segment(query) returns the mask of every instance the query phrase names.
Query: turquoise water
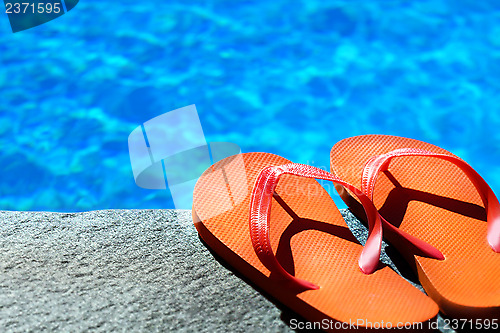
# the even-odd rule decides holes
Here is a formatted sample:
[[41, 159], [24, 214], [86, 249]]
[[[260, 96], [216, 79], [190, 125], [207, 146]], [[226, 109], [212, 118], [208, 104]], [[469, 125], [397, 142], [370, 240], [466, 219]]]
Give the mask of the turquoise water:
[[195, 103], [208, 141], [227, 141], [237, 143], [243, 152], [262, 151], [276, 153], [296, 162], [328, 167], [330, 147], [337, 141], [349, 136], [372, 133], [399, 135], [427, 141], [442, 146], [467, 160], [500, 195], [500, 1], [318, 1], [314, 0], [240, 1], [109, 1], [82, 0], [70, 13], [41, 26], [12, 35], [5, 13], [0, 16], [0, 209], [68, 211], [113, 208], [173, 208], [169, 192], [144, 190], [135, 185], [128, 155], [127, 138], [131, 131], [143, 122], [168, 111]]

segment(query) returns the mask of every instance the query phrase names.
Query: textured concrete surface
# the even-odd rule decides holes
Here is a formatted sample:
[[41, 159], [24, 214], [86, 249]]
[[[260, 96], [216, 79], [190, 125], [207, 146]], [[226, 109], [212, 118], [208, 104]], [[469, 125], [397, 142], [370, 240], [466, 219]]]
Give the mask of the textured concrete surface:
[[[187, 331], [205, 332], [224, 331], [241, 332], [256, 331], [283, 332], [290, 331], [289, 322], [297, 316], [269, 300], [221, 264], [201, 242], [191, 221], [191, 211], [159, 210], [109, 210], [79, 213], [15, 212], [0, 212], [0, 332], [61, 331], [69, 332], [94, 331], [144, 332]], [[345, 210], [344, 215], [355, 235], [363, 239], [367, 230]]]

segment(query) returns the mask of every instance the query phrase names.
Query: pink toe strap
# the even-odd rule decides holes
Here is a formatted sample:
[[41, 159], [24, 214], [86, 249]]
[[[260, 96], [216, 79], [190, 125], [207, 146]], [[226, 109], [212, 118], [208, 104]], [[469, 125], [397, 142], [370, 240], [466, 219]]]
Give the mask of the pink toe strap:
[[361, 191], [332, 174], [318, 168], [301, 164], [294, 164], [292, 163], [279, 166], [273, 166], [263, 169], [258, 176], [253, 189], [250, 214], [250, 235], [255, 252], [262, 263], [272, 273], [288, 281], [295, 287], [302, 289], [318, 289], [318, 286], [310, 282], [295, 277], [290, 274], [281, 266], [272, 250], [269, 235], [269, 220], [272, 197], [280, 176], [284, 174], [290, 174], [310, 178], [328, 180], [341, 185], [348, 189], [359, 198], [365, 210], [368, 219], [369, 229], [369, 236], [359, 259], [359, 265], [361, 270], [366, 274], [374, 272], [378, 264], [380, 256], [382, 237], [382, 229], [380, 217], [376, 209], [370, 200]]
[[423, 156], [432, 157], [448, 161], [459, 167], [472, 182], [479, 194], [487, 211], [487, 221], [488, 225], [487, 240], [491, 248], [498, 253], [500, 252], [500, 205], [495, 195], [491, 189], [481, 176], [468, 164], [460, 158], [454, 156], [432, 152], [424, 150], [411, 148], [395, 149], [388, 153], [372, 157], [367, 163], [363, 171], [362, 185], [361, 190], [372, 200], [376, 180], [380, 172], [387, 170], [390, 161], [394, 158], [408, 156]]

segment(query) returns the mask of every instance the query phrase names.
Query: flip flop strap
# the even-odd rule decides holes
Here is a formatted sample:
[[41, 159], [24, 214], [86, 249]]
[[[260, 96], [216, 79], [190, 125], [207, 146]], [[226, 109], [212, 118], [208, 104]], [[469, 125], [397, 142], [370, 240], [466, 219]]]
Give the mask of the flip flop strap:
[[334, 175], [316, 167], [300, 164], [291, 163], [279, 166], [273, 166], [263, 169], [258, 176], [253, 189], [252, 195], [250, 215], [250, 234], [254, 250], [261, 262], [269, 271], [277, 276], [289, 281], [292, 287], [297, 287], [303, 289], [318, 289], [318, 286], [310, 282], [295, 277], [290, 274], [281, 266], [273, 252], [269, 235], [271, 206], [273, 194], [281, 175], [288, 174], [310, 178], [329, 180], [348, 189], [358, 197], [363, 205], [369, 222], [369, 236], [359, 259], [359, 264], [361, 271], [367, 274], [374, 272], [378, 264], [380, 256], [382, 237], [382, 228], [379, 214], [371, 201], [360, 190], [340, 179]]
[[487, 240], [491, 248], [498, 253], [500, 252], [500, 205], [497, 198], [492, 190], [480, 175], [468, 164], [463, 160], [457, 157], [451, 155], [436, 153], [424, 150], [412, 148], [403, 148], [394, 150], [385, 154], [372, 157], [366, 164], [363, 171], [362, 185], [361, 189], [369, 198], [373, 200], [373, 196], [375, 183], [380, 172], [387, 170], [390, 162], [393, 158], [408, 156], [419, 156], [432, 157], [448, 161], [460, 168], [471, 181], [478, 192], [487, 211], [487, 221], [488, 225]]

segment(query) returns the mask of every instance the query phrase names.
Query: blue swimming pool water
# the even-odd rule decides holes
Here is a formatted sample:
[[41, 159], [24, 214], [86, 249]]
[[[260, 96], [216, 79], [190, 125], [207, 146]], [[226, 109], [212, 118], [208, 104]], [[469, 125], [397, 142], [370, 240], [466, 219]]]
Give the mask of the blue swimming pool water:
[[44, 25], [15, 34], [11, 33], [6, 14], [0, 15], [0, 209], [68, 211], [113, 208], [173, 208], [169, 192], [144, 190], [135, 185], [128, 155], [127, 138], [131, 131], [145, 121], [170, 110], [195, 103], [208, 141], [230, 141], [238, 144], [244, 152], [263, 151], [279, 154], [296, 162], [328, 167], [330, 146], [337, 141], [348, 136], [371, 133], [407, 136], [437, 144], [461, 156], [480, 172], [498, 195], [500, 188], [500, 1], [455, 0], [409, 1], [363, 1], [287, 0], [265, 1], [108, 1], [82, 0], [71, 12]]

